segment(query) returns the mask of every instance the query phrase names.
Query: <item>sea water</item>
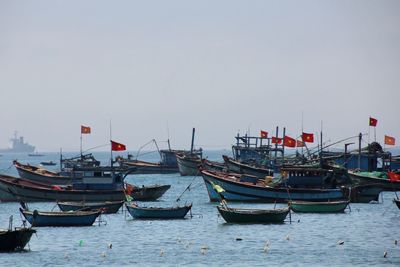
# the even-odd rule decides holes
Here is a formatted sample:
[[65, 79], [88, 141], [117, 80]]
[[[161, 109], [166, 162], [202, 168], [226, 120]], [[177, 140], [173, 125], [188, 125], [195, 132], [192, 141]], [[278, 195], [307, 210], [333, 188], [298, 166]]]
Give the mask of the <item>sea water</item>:
[[[400, 266], [400, 211], [392, 201], [395, 196], [393, 192], [382, 193], [379, 203], [369, 204], [350, 204], [351, 211], [341, 214], [291, 214], [291, 223], [288, 218], [284, 224], [261, 225], [249, 224], [245, 225], [227, 224], [218, 214], [215, 203], [210, 202], [202, 177], [182, 177], [177, 174], [155, 175], [129, 175], [127, 181], [137, 185], [170, 184], [171, 188], [157, 202], [140, 202], [145, 206], [172, 206], [193, 202], [192, 217], [182, 220], [135, 220], [122, 208], [119, 213], [101, 216], [101, 222], [89, 227], [37, 227], [37, 234], [32, 237], [26, 251], [15, 253], [0, 253], [0, 266], [183, 266], [191, 265], [202, 266], [365, 266]], [[13, 158], [36, 166], [42, 161], [59, 160], [59, 153], [46, 153], [44, 157], [29, 157], [25, 154], [4, 154], [0, 159], [0, 168], [2, 173], [18, 176], [12, 164]], [[22, 219], [18, 211], [19, 203], [0, 203], [0, 228], [7, 228], [10, 215], [14, 216], [14, 226], [21, 226]], [[47, 210], [57, 210], [56, 204], [52, 202], [44, 203], [29, 203], [30, 209]], [[259, 204], [231, 203], [236, 207], [273, 208], [275, 204]], [[220, 160], [222, 154], [229, 154], [229, 151], [205, 151], [210, 160]], [[93, 154], [104, 164], [109, 163], [110, 153], [100, 152]], [[156, 161], [160, 159], [157, 154], [147, 154], [142, 160]], [[175, 201], [189, 187], [179, 201]], [[47, 168], [56, 170], [58, 166]], [[284, 203], [276, 206], [283, 207]], [[71, 153], [66, 156], [76, 155]]]

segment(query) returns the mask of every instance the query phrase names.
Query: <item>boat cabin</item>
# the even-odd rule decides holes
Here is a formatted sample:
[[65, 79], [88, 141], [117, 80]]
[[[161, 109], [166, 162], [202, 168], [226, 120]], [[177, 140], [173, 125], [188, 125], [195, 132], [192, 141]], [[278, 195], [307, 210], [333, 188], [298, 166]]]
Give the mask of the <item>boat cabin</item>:
[[81, 190], [102, 190], [121, 189], [123, 184], [123, 178], [122, 174], [116, 172], [110, 167], [94, 167], [90, 168], [74, 168], [71, 174], [74, 181], [80, 181], [73, 183], [73, 188]]

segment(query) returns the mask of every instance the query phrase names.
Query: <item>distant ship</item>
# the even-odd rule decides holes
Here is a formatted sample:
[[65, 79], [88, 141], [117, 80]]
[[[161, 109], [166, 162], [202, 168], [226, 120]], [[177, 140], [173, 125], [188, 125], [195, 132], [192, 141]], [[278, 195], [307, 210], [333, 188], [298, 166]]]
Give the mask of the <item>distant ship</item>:
[[15, 137], [9, 140], [12, 142], [12, 147], [10, 148], [4, 149], [0, 149], [0, 153], [22, 153], [27, 152], [25, 153], [30, 153], [34, 152], [35, 148], [35, 146], [33, 146], [25, 142], [24, 143], [24, 139], [22, 136], [18, 137], [17, 136], [17, 132], [15, 132], [14, 136]]

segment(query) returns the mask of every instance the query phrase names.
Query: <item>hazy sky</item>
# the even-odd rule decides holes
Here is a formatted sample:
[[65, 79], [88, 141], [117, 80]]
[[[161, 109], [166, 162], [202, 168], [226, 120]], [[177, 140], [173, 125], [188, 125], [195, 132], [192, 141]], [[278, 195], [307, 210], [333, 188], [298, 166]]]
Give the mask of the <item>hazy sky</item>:
[[196, 144], [206, 149], [229, 148], [239, 130], [242, 135], [249, 130], [256, 136], [261, 129], [271, 132], [278, 126], [286, 126], [288, 135], [296, 136], [300, 135], [302, 112], [305, 132], [318, 132], [322, 119], [325, 140], [336, 140], [368, 131], [368, 119], [370, 115], [378, 119], [377, 136], [380, 141], [385, 133], [394, 136], [400, 144], [400, 1], [318, 1], [160, 1], [0, 1], [0, 88], [1, 92], [0, 133], [0, 148], [7, 147], [15, 129], [40, 151], [79, 150], [80, 124], [92, 126], [92, 134], [84, 137], [84, 147], [88, 148], [107, 143], [109, 139], [109, 123], [111, 119], [113, 139], [126, 144], [128, 149], [135, 150], [151, 139], [166, 140], [169, 134], [173, 148], [190, 148], [191, 127], [196, 127]]

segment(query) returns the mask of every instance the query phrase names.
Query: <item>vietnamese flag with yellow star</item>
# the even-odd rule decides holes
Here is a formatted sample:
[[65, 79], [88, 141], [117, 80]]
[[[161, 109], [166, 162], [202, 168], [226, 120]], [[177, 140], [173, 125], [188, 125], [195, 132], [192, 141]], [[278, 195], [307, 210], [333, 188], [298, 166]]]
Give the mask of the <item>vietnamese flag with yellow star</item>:
[[284, 146], [289, 147], [296, 147], [296, 141], [295, 139], [288, 136], [285, 136], [283, 142]]
[[81, 134], [90, 134], [91, 132], [91, 128], [90, 127], [81, 125]]
[[302, 141], [305, 142], [313, 143], [314, 141], [314, 134], [312, 133], [307, 133], [303, 132], [302, 135]]
[[384, 138], [384, 144], [387, 145], [395, 145], [395, 138], [390, 136], [385, 135]]
[[125, 145], [111, 140], [111, 147], [112, 151], [122, 151], [126, 150], [126, 146]]
[[369, 126], [376, 127], [378, 122], [378, 120], [374, 118], [370, 117], [369, 120]]
[[260, 137], [263, 138], [268, 138], [268, 132], [261, 130], [260, 133]]
[[282, 138], [274, 137], [271, 138], [271, 143], [274, 144], [281, 144], [282, 142]]

